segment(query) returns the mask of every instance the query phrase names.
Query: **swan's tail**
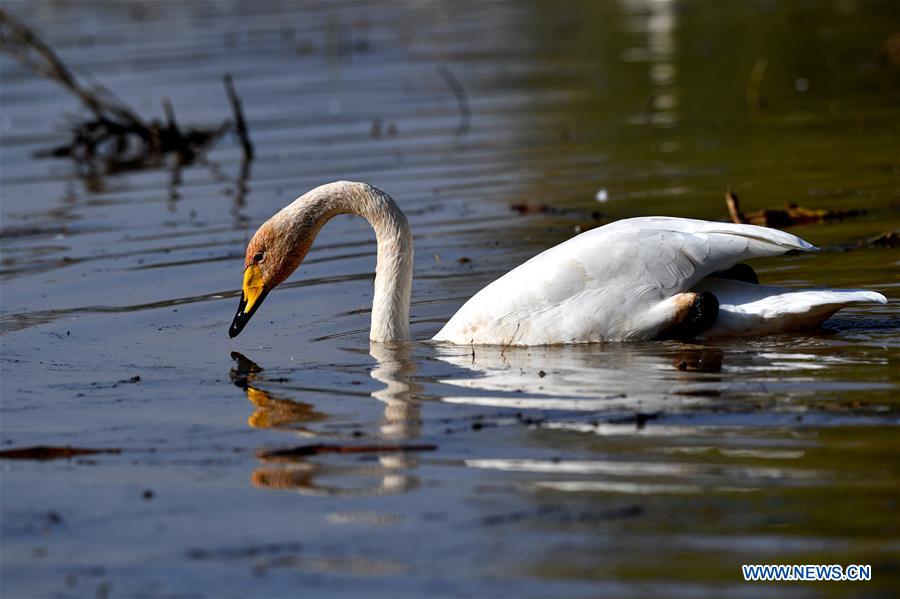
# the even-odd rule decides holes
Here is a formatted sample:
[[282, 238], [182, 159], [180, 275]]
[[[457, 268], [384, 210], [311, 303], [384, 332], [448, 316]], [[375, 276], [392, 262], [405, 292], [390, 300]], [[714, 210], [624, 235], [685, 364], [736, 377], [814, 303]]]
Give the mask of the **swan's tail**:
[[761, 285], [711, 277], [701, 282], [696, 291], [709, 291], [716, 295], [720, 304], [718, 317], [714, 325], [703, 333], [705, 337], [728, 335], [755, 335], [813, 329], [842, 308], [855, 303], [887, 303], [885, 296], [876, 292], [860, 290], [794, 290], [776, 286]]

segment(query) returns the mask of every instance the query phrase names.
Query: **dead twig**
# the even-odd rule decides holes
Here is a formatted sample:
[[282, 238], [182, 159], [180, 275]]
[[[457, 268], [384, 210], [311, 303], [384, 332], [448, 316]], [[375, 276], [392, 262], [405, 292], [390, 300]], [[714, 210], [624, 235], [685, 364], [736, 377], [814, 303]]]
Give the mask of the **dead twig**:
[[118, 448], [89, 448], [66, 446], [51, 446], [41, 445], [10, 449], [0, 451], [0, 459], [12, 459], [45, 461], [57, 459], [68, 459], [78, 456], [100, 454], [120, 454], [122, 450]]
[[900, 247], [900, 230], [892, 230], [864, 239], [853, 242], [824, 247], [822, 250], [842, 252], [865, 248], [877, 247], [892, 248]]
[[729, 188], [726, 192], [725, 197], [726, 203], [731, 221], [736, 224], [745, 224], [748, 222], [743, 214], [740, 210], [738, 196]]
[[866, 211], [857, 209], [845, 210], [816, 209], [803, 207], [793, 203], [786, 204], [784, 209], [766, 209], [744, 214], [740, 208], [738, 196], [729, 188], [725, 195], [726, 205], [732, 222], [738, 224], [751, 224], [770, 227], [779, 228], [838, 220], [862, 215]]
[[858, 245], [862, 246], [880, 246], [892, 248], [900, 246], [900, 230], [896, 230], [894, 231], [889, 231], [865, 240]]
[[245, 160], [248, 162], [253, 160], [254, 156], [254, 149], [250, 140], [242, 109], [242, 105], [234, 89], [232, 78], [230, 74], [225, 74], [223, 78], [226, 90], [234, 115], [234, 120], [236, 132], [240, 140]]
[[33, 72], [59, 83], [80, 99], [85, 106], [100, 120], [112, 117], [136, 125], [141, 121], [128, 107], [121, 103], [110, 93], [107, 98], [101, 99], [98, 94], [108, 91], [100, 85], [93, 92], [82, 87], [68, 68], [59, 58], [53, 50], [30, 29], [0, 8], [0, 48]]
[[[184, 129], [178, 125], [171, 102], [167, 98], [163, 100], [166, 123], [155, 120], [146, 121], [104, 86], [98, 84], [88, 88], [81, 84], [53, 50], [31, 29], [4, 11], [0, 9], [0, 48], [34, 73], [56, 82], [79, 99], [93, 118], [71, 124], [69, 144], [36, 152], [36, 157], [69, 157], [76, 161], [86, 178], [96, 177], [98, 171], [103, 170], [108, 173], [162, 166], [169, 155], [177, 156], [178, 166], [189, 164], [207, 152], [232, 125], [228, 120], [218, 127]], [[226, 76], [226, 91], [235, 115], [234, 126], [241, 141], [246, 161], [252, 160], [253, 152], [240, 104], [233, 87], [230, 77]]]
[[323, 454], [353, 454], [376, 453], [397, 453], [431, 451], [437, 450], [437, 446], [432, 444], [386, 445], [342, 445], [321, 443], [276, 450], [261, 450], [257, 452], [257, 457], [262, 459], [299, 457]]

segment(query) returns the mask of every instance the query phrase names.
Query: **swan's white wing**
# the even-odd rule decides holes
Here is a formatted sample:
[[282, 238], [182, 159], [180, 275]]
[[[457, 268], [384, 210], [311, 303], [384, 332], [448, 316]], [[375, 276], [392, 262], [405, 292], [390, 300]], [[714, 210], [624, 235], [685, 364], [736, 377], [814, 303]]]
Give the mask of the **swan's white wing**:
[[769, 228], [666, 217], [646, 217], [623, 220], [584, 233], [542, 253], [493, 282], [470, 299], [433, 339], [458, 343], [534, 345], [539, 344], [588, 342], [652, 337], [668, 324], [669, 310], [652, 310], [668, 298], [688, 290], [711, 273], [750, 258], [778, 255], [790, 250], [808, 250], [814, 247], [795, 236]]
[[775, 286], [753, 284], [711, 277], [701, 282], [696, 290], [714, 292], [720, 303], [719, 314], [715, 324], [703, 334], [704, 338], [728, 335], [755, 335], [815, 328], [840, 309], [855, 303], [887, 303], [886, 297], [877, 292], [857, 290], [796, 290]]

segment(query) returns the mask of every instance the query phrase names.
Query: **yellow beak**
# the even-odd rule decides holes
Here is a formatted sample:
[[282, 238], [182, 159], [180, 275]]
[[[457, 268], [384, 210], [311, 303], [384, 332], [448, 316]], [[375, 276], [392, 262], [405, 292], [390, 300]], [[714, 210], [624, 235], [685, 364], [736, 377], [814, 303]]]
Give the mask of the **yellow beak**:
[[245, 311], [249, 312], [252, 311], [263, 293], [264, 289], [263, 279], [260, 267], [255, 263], [245, 269], [243, 281], [243, 295], [246, 300]]
[[269, 291], [263, 283], [263, 276], [260, 267], [256, 264], [252, 264], [245, 269], [243, 283], [241, 300], [236, 314], [229, 330], [229, 337], [235, 337], [241, 332], [267, 295]]

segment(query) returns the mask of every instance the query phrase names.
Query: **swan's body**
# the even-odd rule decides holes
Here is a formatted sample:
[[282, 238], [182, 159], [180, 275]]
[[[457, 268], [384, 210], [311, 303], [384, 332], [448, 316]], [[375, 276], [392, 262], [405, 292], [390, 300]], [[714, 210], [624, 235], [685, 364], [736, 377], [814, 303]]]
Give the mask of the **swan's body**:
[[[532, 258], [482, 289], [466, 303], [435, 336], [434, 340], [462, 344], [532, 345], [652, 339], [690, 318], [700, 296], [718, 299], [718, 311], [704, 325], [703, 336], [762, 334], [812, 328], [846, 305], [859, 302], [887, 302], [883, 295], [874, 292], [825, 290], [798, 291], [721, 278], [714, 274], [748, 259], [816, 248], [793, 235], [769, 228], [668, 217], [643, 217], [623, 220], [583, 233]], [[366, 218], [375, 229], [378, 247], [370, 340], [375, 341], [408, 340], [413, 248], [407, 220], [390, 196], [364, 183], [338, 182], [318, 187], [293, 202], [261, 226], [247, 248], [244, 294], [230, 334], [238, 335], [268, 291], [288, 277], [301, 262], [322, 225], [338, 213], [356, 213]]]
[[815, 327], [839, 309], [853, 302], [886, 301], [880, 294], [862, 291], [795, 291], [709, 276], [747, 259], [784, 254], [791, 250], [812, 250], [816, 248], [792, 234], [770, 228], [669, 217], [643, 217], [623, 220], [585, 232], [542, 253], [488, 285], [469, 300], [434, 338], [455, 343], [529, 345], [651, 339], [676, 323], [683, 294], [694, 291], [710, 291], [720, 300], [718, 319], [703, 336], [761, 334]]

